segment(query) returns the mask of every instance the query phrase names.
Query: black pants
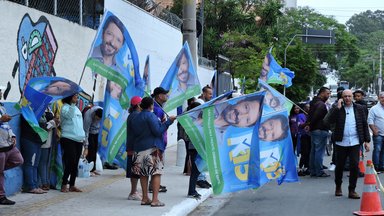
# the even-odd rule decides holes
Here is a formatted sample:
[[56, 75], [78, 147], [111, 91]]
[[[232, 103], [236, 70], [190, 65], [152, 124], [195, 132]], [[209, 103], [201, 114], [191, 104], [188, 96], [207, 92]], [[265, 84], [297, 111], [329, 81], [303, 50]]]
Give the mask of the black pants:
[[78, 165], [80, 157], [82, 153], [82, 149], [83, 143], [81, 142], [77, 142], [70, 139], [65, 138], [61, 138], [61, 144], [63, 152], [62, 161], [63, 159], [64, 170], [64, 174], [62, 178], [62, 185], [64, 185], [68, 184], [68, 177], [70, 176], [69, 186], [73, 186], [75, 185], [75, 181], [78, 173]]
[[356, 184], [358, 177], [358, 167], [359, 157], [360, 145], [351, 146], [349, 147], [345, 147], [337, 145], [335, 145], [335, 150], [337, 159], [336, 163], [335, 176], [335, 182], [336, 186], [341, 186], [342, 182], [343, 172], [344, 166], [347, 158], [349, 155], [350, 167], [349, 188], [350, 191], [355, 189], [356, 188]]
[[191, 165], [192, 165], [190, 178], [189, 180], [189, 184], [188, 195], [193, 195], [194, 193], [198, 193], [196, 191], [196, 185], [197, 179], [200, 174], [199, 169], [198, 171], [197, 167], [195, 163], [195, 160], [197, 156], [198, 153], [197, 152], [195, 149], [190, 149], [192, 150], [187, 150], [189, 151], [189, 155], [191, 159]]
[[299, 168], [309, 168], [309, 159], [311, 148], [311, 137], [308, 135], [303, 135], [300, 137], [301, 149], [301, 156], [299, 164]]
[[94, 161], [94, 165], [91, 171], [92, 172], [96, 170], [96, 157], [98, 149], [98, 134], [89, 134], [88, 139], [88, 144], [89, 142], [88, 149], [88, 154], [86, 158], [88, 162]]

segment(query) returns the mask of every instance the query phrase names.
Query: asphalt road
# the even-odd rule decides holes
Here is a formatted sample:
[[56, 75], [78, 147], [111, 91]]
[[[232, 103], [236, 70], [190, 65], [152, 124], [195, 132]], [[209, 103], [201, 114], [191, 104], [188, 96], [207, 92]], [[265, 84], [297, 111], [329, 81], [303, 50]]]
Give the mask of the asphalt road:
[[[334, 181], [334, 173], [327, 171], [332, 176], [324, 178], [312, 178], [308, 176], [300, 177], [300, 182], [294, 183], [284, 183], [279, 186], [274, 181], [267, 184], [256, 190], [250, 190], [229, 194], [222, 196], [213, 196], [196, 209], [190, 216], [201, 215], [216, 215], [220, 216], [233, 215], [294, 216], [306, 216], [310, 215], [317, 216], [349, 216], [360, 209], [360, 204], [361, 200], [356, 200], [348, 199], [348, 172], [344, 172], [343, 183], [342, 187], [343, 191], [343, 197], [334, 197], [335, 186]], [[363, 178], [359, 178], [356, 190], [361, 196], [363, 188]], [[330, 158], [326, 156], [323, 164], [328, 165]], [[384, 174], [379, 174], [381, 181], [384, 181]], [[382, 192], [380, 196], [382, 199]], [[371, 152], [367, 154], [371, 155]]]

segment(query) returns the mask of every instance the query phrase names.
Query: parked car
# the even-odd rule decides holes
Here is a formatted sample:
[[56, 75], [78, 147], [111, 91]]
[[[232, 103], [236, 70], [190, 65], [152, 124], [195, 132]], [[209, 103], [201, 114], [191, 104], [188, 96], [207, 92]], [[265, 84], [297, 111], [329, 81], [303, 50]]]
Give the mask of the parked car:
[[371, 97], [367, 97], [363, 100], [365, 100], [367, 104], [367, 108], [369, 109], [373, 106], [377, 104], [377, 100], [370, 96]]

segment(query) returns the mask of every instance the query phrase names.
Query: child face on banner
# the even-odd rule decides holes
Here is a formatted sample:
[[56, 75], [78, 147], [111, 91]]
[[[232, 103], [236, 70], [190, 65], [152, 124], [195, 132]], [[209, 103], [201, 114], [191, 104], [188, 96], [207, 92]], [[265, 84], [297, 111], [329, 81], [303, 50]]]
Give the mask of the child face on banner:
[[261, 140], [268, 141], [276, 141], [284, 139], [287, 137], [288, 126], [288, 122], [287, 118], [283, 115], [276, 115], [262, 122], [259, 128], [259, 137]]
[[120, 97], [122, 93], [122, 89], [119, 85], [112, 81], [109, 81], [108, 83], [108, 87], [111, 97], [117, 100], [119, 100]]
[[248, 127], [252, 126], [256, 123], [259, 118], [260, 114], [259, 112], [260, 108], [260, 104], [258, 100], [243, 100], [238, 102], [238, 103], [234, 105], [230, 105], [230, 104], [225, 108], [221, 114], [221, 115], [227, 124], [230, 125], [238, 127]]

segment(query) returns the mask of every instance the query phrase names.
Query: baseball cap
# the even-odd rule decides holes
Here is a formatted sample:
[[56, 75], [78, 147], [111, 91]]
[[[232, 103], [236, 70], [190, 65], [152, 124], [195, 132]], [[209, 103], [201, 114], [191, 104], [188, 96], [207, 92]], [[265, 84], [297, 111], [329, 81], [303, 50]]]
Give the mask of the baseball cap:
[[138, 96], [135, 96], [131, 98], [131, 105], [134, 106], [135, 106], [141, 103], [142, 99], [142, 98]]
[[154, 96], [161, 94], [166, 94], [170, 91], [168, 91], [161, 87], [158, 87], [154, 89], [153, 97]]

